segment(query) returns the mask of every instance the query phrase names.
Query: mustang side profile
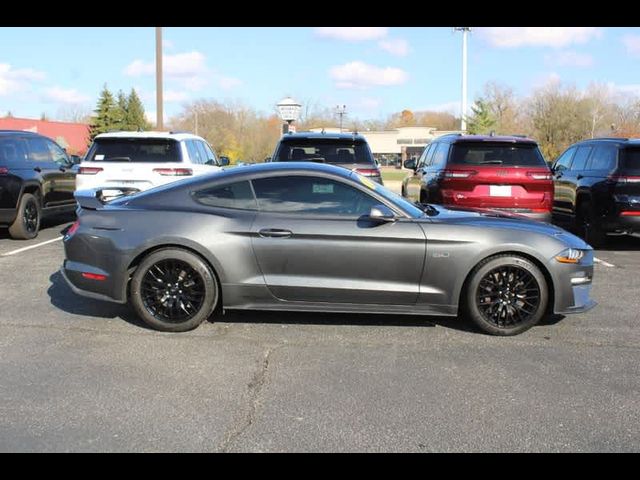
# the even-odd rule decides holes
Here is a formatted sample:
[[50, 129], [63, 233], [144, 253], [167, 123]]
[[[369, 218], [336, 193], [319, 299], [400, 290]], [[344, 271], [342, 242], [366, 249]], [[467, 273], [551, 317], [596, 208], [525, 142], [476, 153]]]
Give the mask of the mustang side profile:
[[438, 206], [413, 204], [376, 183], [349, 170], [325, 164], [301, 162], [284, 162], [247, 166], [183, 180], [105, 202], [100, 189], [77, 191], [78, 219], [66, 233], [64, 243], [66, 258], [60, 271], [76, 293], [94, 298], [130, 304], [148, 325], [163, 331], [186, 331], [194, 328], [214, 313], [234, 309], [280, 310], [464, 316], [475, 322], [486, 334], [513, 335], [523, 332], [548, 315], [584, 312], [596, 304], [590, 297], [593, 269], [593, 250], [583, 240], [555, 226], [493, 211], [450, 209]]

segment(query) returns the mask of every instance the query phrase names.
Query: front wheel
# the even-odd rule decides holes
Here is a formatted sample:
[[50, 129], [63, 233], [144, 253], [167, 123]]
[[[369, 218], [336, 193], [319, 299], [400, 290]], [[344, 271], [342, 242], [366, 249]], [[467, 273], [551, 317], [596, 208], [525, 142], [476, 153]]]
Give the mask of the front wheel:
[[539, 267], [526, 258], [515, 255], [498, 255], [483, 261], [473, 270], [464, 295], [464, 309], [472, 321], [486, 333], [503, 336], [517, 335], [527, 330], [539, 322], [546, 313], [549, 297], [548, 286], [544, 276]]
[[130, 299], [132, 305], [142, 320], [157, 330], [173, 332], [181, 332], [194, 329], [210, 316], [217, 305], [219, 296], [219, 290], [216, 278], [208, 265], [198, 256], [185, 250], [170, 248], [151, 253], [140, 263], [131, 280]]

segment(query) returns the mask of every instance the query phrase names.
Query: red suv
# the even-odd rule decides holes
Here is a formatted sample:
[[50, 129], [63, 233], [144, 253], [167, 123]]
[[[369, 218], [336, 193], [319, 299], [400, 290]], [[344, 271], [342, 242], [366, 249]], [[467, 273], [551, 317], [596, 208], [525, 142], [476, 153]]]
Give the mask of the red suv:
[[511, 136], [492, 136], [452, 134], [439, 137], [429, 144], [417, 162], [409, 159], [403, 165], [415, 172], [403, 180], [402, 195], [415, 202], [442, 204], [448, 206], [497, 209], [526, 216], [541, 221], [550, 221], [554, 190], [551, 170], [534, 140], [528, 138]]

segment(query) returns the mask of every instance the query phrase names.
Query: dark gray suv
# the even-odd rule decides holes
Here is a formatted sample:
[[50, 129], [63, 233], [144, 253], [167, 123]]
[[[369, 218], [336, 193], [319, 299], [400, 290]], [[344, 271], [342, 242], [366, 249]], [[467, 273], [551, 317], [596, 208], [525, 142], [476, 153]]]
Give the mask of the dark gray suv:
[[288, 162], [292, 161], [326, 163], [351, 170], [382, 185], [381, 173], [370, 149], [365, 137], [356, 133], [333, 133], [301, 132], [285, 134], [280, 140], [270, 161], [275, 162]]

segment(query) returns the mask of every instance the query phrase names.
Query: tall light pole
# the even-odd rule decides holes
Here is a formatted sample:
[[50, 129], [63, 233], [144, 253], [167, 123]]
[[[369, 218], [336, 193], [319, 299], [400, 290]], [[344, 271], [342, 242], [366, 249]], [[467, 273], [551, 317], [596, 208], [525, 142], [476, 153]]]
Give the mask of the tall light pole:
[[335, 109], [336, 109], [336, 114], [339, 115], [340, 119], [340, 133], [342, 133], [343, 127], [343, 118], [346, 114], [346, 105], [337, 105]]
[[466, 132], [466, 123], [467, 101], [467, 36], [471, 29], [470, 27], [454, 27], [454, 31], [462, 31], [463, 36], [462, 53], [462, 89], [461, 112], [461, 130]]
[[163, 130], [163, 94], [162, 75], [163, 71], [162, 66], [162, 27], [156, 27], [156, 100], [157, 122], [157, 130]]

